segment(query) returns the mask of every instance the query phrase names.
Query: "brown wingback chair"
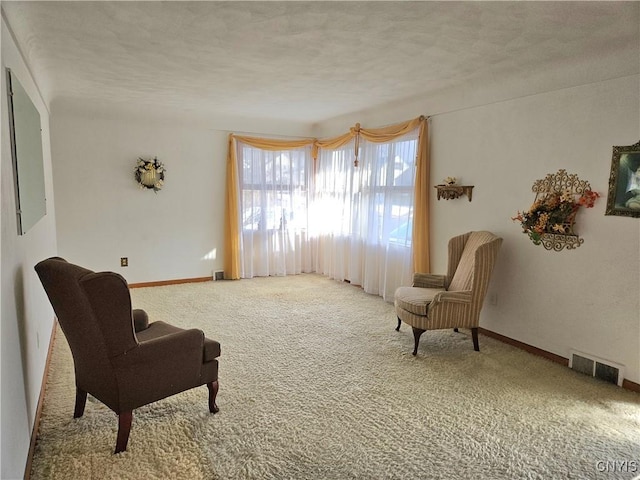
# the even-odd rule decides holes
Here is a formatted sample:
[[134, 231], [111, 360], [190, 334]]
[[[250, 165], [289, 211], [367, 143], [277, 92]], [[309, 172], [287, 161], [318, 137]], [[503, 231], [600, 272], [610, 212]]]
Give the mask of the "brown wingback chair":
[[111, 272], [95, 273], [56, 256], [37, 263], [35, 269], [49, 298], [72, 353], [75, 370], [76, 396], [74, 418], [83, 416], [88, 392], [118, 415], [119, 423], [115, 453], [126, 451], [134, 409], [192, 388], [206, 384], [209, 391], [208, 407], [211, 413], [217, 413], [216, 397], [218, 390], [218, 360], [221, 344], [205, 337], [202, 331], [195, 329], [184, 330], [160, 321], [149, 323], [146, 311], [132, 308], [128, 284], [122, 276]]
[[398, 322], [396, 330], [399, 331], [402, 321], [412, 326], [414, 337], [414, 350], [412, 354], [416, 356], [420, 337], [426, 330], [470, 328], [475, 351], [479, 351], [478, 336], [479, 317], [502, 239], [488, 231], [476, 231], [453, 237], [448, 243], [448, 275], [414, 273], [413, 286], [399, 287], [395, 293], [394, 304]]

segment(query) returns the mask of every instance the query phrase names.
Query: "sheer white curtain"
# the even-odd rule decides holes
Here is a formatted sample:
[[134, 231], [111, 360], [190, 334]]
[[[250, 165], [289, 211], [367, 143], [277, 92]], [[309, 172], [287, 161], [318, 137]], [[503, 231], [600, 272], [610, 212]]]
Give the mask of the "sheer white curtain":
[[359, 256], [360, 247], [357, 245], [361, 238], [357, 235], [359, 219], [359, 206], [361, 195], [361, 179], [362, 169], [354, 169], [354, 141], [339, 149], [333, 150], [321, 150], [316, 164], [315, 189], [310, 217], [314, 219], [310, 231], [314, 248], [315, 268], [317, 272], [339, 280], [348, 280], [360, 285], [361, 262]]
[[[318, 160], [314, 201], [312, 232], [316, 255], [316, 271], [339, 280], [346, 280], [363, 287], [366, 292], [383, 296], [387, 300], [391, 300], [397, 287], [411, 282], [412, 268], [412, 227], [418, 129], [413, 132], [388, 143], [374, 143], [361, 139], [358, 168], [354, 166], [354, 145], [350, 144], [336, 150], [321, 150]], [[321, 218], [323, 222], [314, 221]]]
[[291, 150], [271, 151], [254, 148], [238, 140], [237, 145], [237, 157], [239, 177], [241, 236], [240, 246], [241, 256], [241, 278], [251, 278], [255, 276], [272, 276], [294, 274], [313, 271], [313, 263], [308, 240], [308, 214], [312, 184], [313, 164], [310, 146]]

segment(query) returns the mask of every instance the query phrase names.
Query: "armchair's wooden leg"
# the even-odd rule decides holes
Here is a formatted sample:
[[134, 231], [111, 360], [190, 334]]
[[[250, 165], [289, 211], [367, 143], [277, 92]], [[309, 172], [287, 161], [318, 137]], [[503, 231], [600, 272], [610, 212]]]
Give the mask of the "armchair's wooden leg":
[[417, 355], [417, 351], [420, 337], [425, 331], [425, 330], [414, 327], [412, 327], [413, 331], [414, 339], [414, 347], [413, 356]]
[[394, 329], [397, 331], [401, 330], [400, 329], [401, 324], [401, 320], [399, 316], [398, 318], [398, 323], [396, 328]]
[[76, 398], [74, 412], [73, 418], [77, 418], [82, 417], [85, 408], [87, 396], [87, 392], [77, 387], [76, 392]]
[[474, 349], [475, 351], [479, 351], [478, 334], [478, 329], [476, 326], [475, 328], [471, 328], [472, 337], [473, 341]]
[[214, 414], [218, 412], [219, 409], [215, 402], [219, 387], [219, 383], [217, 379], [216, 381], [207, 383], [207, 385], [209, 392], [209, 411]]
[[114, 453], [115, 454], [126, 451], [131, 427], [133, 415], [133, 411], [126, 411], [128, 412], [123, 412], [118, 415], [118, 423], [119, 425], [117, 437], [116, 446]]

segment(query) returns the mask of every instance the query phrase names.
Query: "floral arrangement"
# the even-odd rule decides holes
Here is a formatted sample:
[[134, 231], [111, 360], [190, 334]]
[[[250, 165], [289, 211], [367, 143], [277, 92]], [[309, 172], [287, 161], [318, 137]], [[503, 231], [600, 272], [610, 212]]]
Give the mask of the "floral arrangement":
[[592, 208], [599, 194], [588, 189], [579, 194], [567, 189], [561, 193], [555, 192], [549, 192], [536, 199], [528, 211], [524, 212], [518, 211], [516, 216], [511, 220], [520, 222], [524, 233], [528, 235], [535, 245], [540, 245], [543, 234], [566, 234], [573, 235], [573, 225], [575, 217], [580, 207]]
[[444, 179], [444, 184], [450, 186], [455, 185], [457, 181], [456, 177], [453, 177], [449, 176]]
[[157, 157], [152, 160], [144, 160], [143, 158], [139, 158], [134, 172], [136, 181], [137, 181], [141, 189], [153, 189], [156, 194], [163, 186], [164, 182], [166, 169], [162, 163], [158, 161]]

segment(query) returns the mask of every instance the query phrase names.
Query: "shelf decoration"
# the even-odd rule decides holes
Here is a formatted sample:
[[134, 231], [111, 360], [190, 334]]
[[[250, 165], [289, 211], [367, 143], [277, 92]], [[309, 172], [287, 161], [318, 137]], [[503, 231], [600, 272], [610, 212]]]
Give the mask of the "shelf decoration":
[[528, 211], [519, 212], [511, 219], [520, 223], [523, 229], [523, 233], [527, 234], [535, 245], [543, 245], [546, 250], [562, 251], [566, 246], [567, 251], [578, 247], [585, 241], [574, 232], [575, 217], [581, 207], [592, 208], [596, 200], [600, 195], [596, 192], [592, 191], [589, 183], [580, 179], [574, 174], [567, 174], [566, 170], [560, 169], [556, 174], [549, 174], [543, 179], [534, 181], [532, 190], [536, 195], [534, 202]]
[[454, 177], [446, 177], [443, 184], [435, 185], [434, 187], [437, 191], [437, 198], [439, 201], [442, 197], [447, 200], [452, 199], [456, 199], [463, 195], [467, 196], [470, 202], [472, 199], [472, 191], [475, 186], [463, 185], [457, 185], [457, 179]]
[[141, 189], [152, 189], [156, 193], [163, 187], [164, 183], [166, 169], [162, 163], [158, 161], [157, 156], [152, 160], [146, 160], [142, 158], [138, 159], [136, 167], [134, 171], [135, 178]]

